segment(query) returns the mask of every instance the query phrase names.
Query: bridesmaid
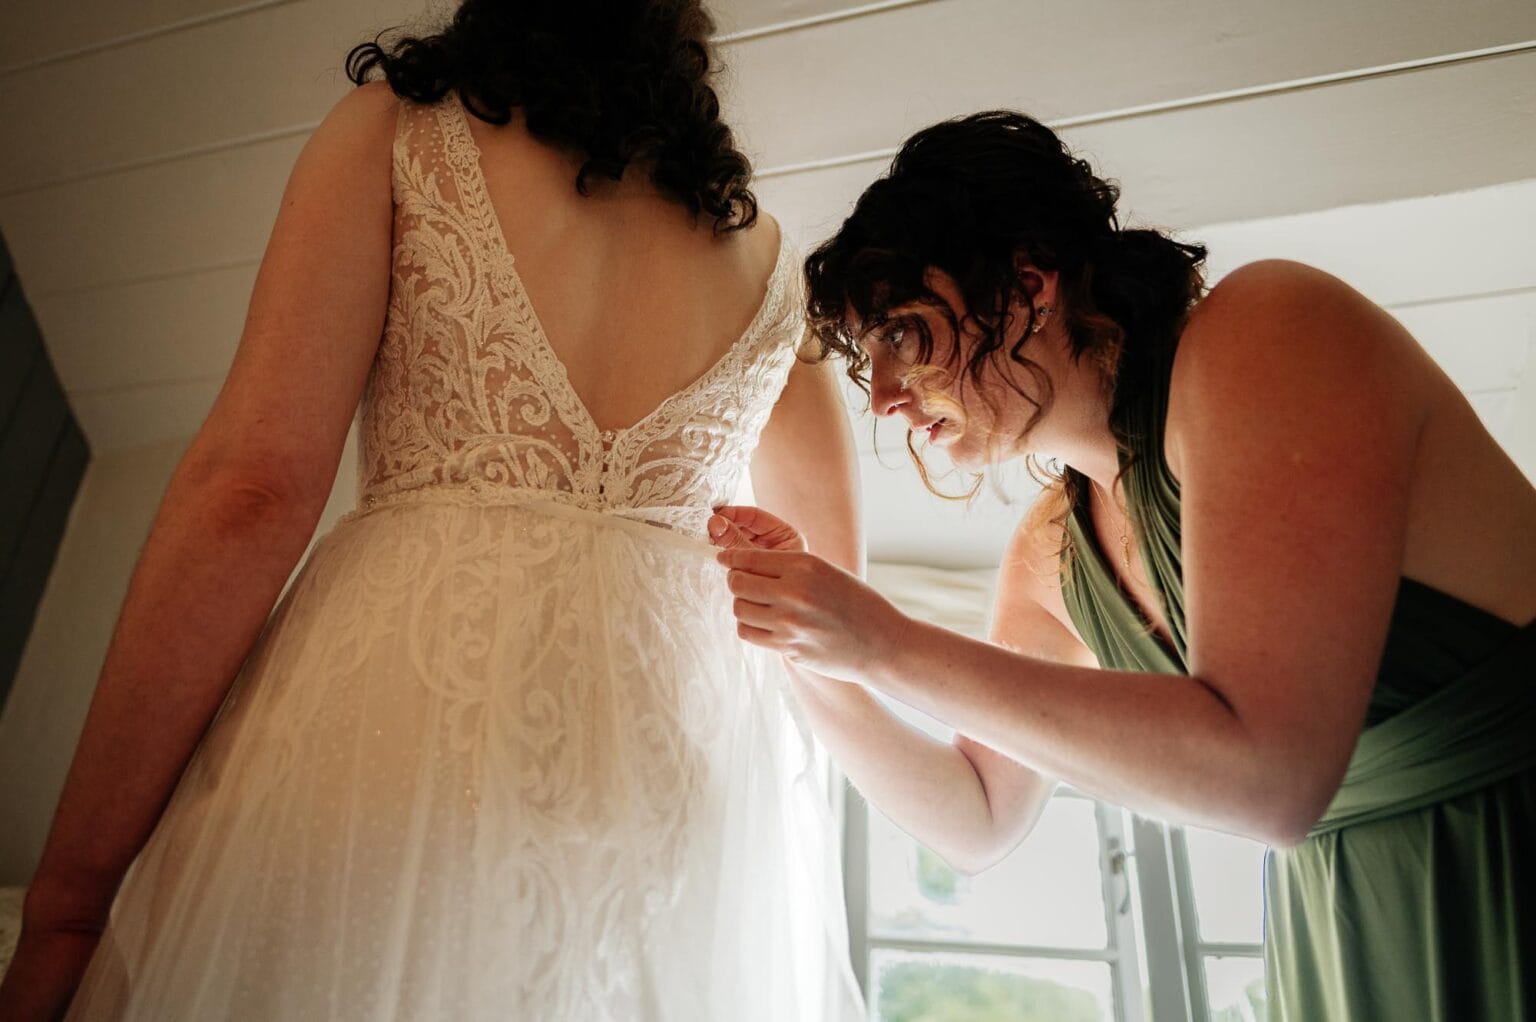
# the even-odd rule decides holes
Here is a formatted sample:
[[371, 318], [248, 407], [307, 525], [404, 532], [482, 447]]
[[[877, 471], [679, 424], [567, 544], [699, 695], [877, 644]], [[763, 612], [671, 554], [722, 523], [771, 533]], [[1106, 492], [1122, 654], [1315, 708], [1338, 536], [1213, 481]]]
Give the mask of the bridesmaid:
[[[1117, 224], [1117, 190], [1035, 119], [994, 111], [935, 125], [910, 138], [839, 230], [806, 260], [810, 316], [822, 357], [839, 354], [879, 415], [899, 415], [960, 465], [978, 467], [1020, 457], [1052, 458], [1061, 470], [1011, 540], [1000, 573], [991, 644], [911, 620], [853, 575], [811, 554], [796, 530], [754, 508], [724, 507], [712, 522], [743, 638], [787, 656], [812, 723], [857, 787], [897, 822], [966, 872], [987, 868], [1029, 832], [1057, 778], [1131, 809], [1265, 841], [1265, 947], [1271, 1003], [1285, 1021], [1536, 1018], [1536, 844], [1536, 490], [1490, 436], [1458, 390], [1393, 317], [1335, 278], [1305, 265], [1272, 259], [1242, 267], [1205, 292], [1202, 248]], [[965, 769], [912, 769], [922, 737], [893, 723], [867, 689], [882, 691], [953, 726]]]

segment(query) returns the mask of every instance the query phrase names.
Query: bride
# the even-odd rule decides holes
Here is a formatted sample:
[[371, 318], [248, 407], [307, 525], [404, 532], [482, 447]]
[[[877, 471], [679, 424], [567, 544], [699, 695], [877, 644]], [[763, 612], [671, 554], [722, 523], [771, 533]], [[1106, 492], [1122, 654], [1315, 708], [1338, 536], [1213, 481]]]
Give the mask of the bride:
[[[795, 359], [804, 321], [796, 254], [757, 205], [709, 81], [711, 20], [696, 2], [465, 2], [441, 34], [356, 46], [347, 63], [356, 88], [325, 117], [294, 166], [251, 299], [247, 323], [225, 387], [178, 467], [135, 571], [25, 909], [22, 937], [0, 993], [0, 1018], [29, 1019], [295, 1019], [772, 1020], [862, 1017], [849, 963], [833, 826], [779, 656], [739, 641], [705, 523], [750, 471], [757, 501], [801, 527], [820, 554], [858, 572], [861, 547], [850, 487], [828, 496], [809, 480], [851, 472], [851, 443], [831, 369]], [[326, 533], [282, 592], [325, 504], [354, 411], [359, 425], [358, 506]]]

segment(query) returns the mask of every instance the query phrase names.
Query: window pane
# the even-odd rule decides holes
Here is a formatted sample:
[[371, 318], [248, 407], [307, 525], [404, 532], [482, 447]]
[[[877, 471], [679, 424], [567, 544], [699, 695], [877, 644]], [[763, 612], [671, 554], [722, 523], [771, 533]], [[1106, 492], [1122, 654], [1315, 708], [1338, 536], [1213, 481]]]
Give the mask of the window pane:
[[1204, 961], [1211, 1022], [1263, 1022], [1267, 1016], [1267, 1003], [1264, 978], [1264, 964], [1262, 959], [1245, 957], [1206, 957]]
[[1093, 802], [1084, 798], [1058, 797], [1051, 800], [1030, 836], [1001, 863], [973, 878], [956, 874], [937, 856], [907, 836], [871, 806], [869, 814], [870, 928], [871, 936], [952, 940], [1083, 949], [1104, 948], [1106, 936], [1099, 858], [1099, 841]]
[[1108, 963], [875, 950], [871, 959], [871, 1007], [878, 1022], [1113, 1022], [1112, 980]]
[[1250, 840], [1187, 826], [1184, 830], [1197, 909], [1200, 940], [1208, 942], [1262, 944], [1262, 885], [1264, 845]]

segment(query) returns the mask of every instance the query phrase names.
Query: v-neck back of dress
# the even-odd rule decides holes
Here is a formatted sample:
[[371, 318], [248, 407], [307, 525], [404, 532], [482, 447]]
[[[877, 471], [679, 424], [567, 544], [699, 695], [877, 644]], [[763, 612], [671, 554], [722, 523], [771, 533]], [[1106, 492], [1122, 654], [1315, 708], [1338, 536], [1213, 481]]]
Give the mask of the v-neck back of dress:
[[545, 348], [556, 367], [559, 380], [568, 391], [572, 401], [593, 429], [610, 439], [642, 427], [650, 419], [662, 413], [671, 404], [683, 401], [692, 390], [706, 386], [713, 375], [725, 369], [735, 349], [754, 340], [764, 315], [768, 312], [775, 281], [787, 268], [785, 239], [780, 231], [775, 261], [761, 299], [746, 329], [705, 371], [688, 384], [664, 398], [648, 413], [629, 425], [621, 428], [599, 429], [591, 408], [570, 383], [569, 372], [536, 312], [522, 280], [515, 267], [515, 257], [497, 213], [484, 172], [483, 153], [475, 141], [468, 122], [469, 115], [456, 92], [450, 91], [444, 98], [445, 130], [468, 151], [470, 158], [464, 161], [465, 178], [462, 182], [467, 195], [466, 207], [484, 213], [479, 236], [486, 245], [486, 256], [492, 263], [503, 263], [508, 284], [528, 311], [533, 343]]
[[519, 501], [536, 491], [540, 498], [622, 514], [701, 535], [711, 506], [734, 498], [738, 482], [788, 374], [802, 320], [795, 252], [781, 233], [775, 265], [750, 326], [700, 375], [623, 429], [602, 429], [573, 386], [531, 303], [487, 190], [479, 151], [459, 97], [451, 90], [435, 104], [401, 103], [392, 156], [392, 186], [395, 204], [390, 297], [383, 337], [360, 407], [359, 505], [364, 510], [430, 490], [461, 490], [471, 501]]

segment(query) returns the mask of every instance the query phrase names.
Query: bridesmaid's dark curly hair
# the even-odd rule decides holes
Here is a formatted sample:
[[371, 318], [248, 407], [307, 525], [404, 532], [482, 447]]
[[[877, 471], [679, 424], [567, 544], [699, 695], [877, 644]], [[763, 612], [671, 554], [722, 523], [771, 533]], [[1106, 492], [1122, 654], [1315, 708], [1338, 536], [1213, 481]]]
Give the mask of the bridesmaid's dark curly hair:
[[[1103, 370], [1111, 404], [1110, 427], [1122, 449], [1129, 451], [1135, 405], [1157, 391], [1157, 374], [1166, 371], [1189, 307], [1204, 293], [1204, 246], [1178, 242], [1158, 230], [1119, 228], [1117, 183], [1101, 178], [1048, 127], [1025, 114], [999, 109], [948, 120], [919, 131], [902, 145], [886, 174], [867, 188], [837, 233], [809, 254], [805, 264], [810, 325], [823, 359], [835, 352], [847, 360], [847, 374], [867, 393], [869, 361], [853, 325], [870, 331], [889, 323], [888, 310], [915, 301], [938, 309], [956, 335], [975, 339], [965, 370], [978, 383], [985, 365], [1002, 346], [1016, 307], [1027, 310], [1028, 322], [1006, 356], [1026, 370], [1041, 388], [1038, 400], [1015, 387], [1035, 407], [1023, 433], [1032, 428], [1051, 402], [1049, 379], [1026, 352], [1037, 316], [1021, 284], [1014, 257], [1021, 252], [1039, 269], [1059, 271], [1060, 308], [1074, 358], [1088, 357]], [[924, 283], [924, 273], [933, 266], [953, 276], [965, 300], [965, 333], [948, 305]], [[900, 321], [919, 338], [919, 363], [927, 363], [935, 347], [921, 319], [914, 316]], [[909, 436], [909, 448], [926, 483], [928, 476]], [[1073, 500], [1073, 481], [1057, 478]]]
[[571, 148], [586, 156], [574, 184], [586, 196], [593, 174], [619, 181], [630, 162], [644, 163], [655, 185], [699, 215], [712, 216], [716, 233], [745, 228], [756, 220], [757, 201], [748, 187], [752, 169], [721, 118], [719, 99], [710, 84], [712, 19], [698, 0], [463, 0], [448, 25], [435, 35], [403, 36], [386, 46], [375, 40], [354, 46], [345, 59], [348, 78], [360, 86], [377, 67], [398, 97], [429, 104], [456, 89], [468, 110], [491, 124], [508, 124], [514, 107], [520, 107], [531, 135]]

